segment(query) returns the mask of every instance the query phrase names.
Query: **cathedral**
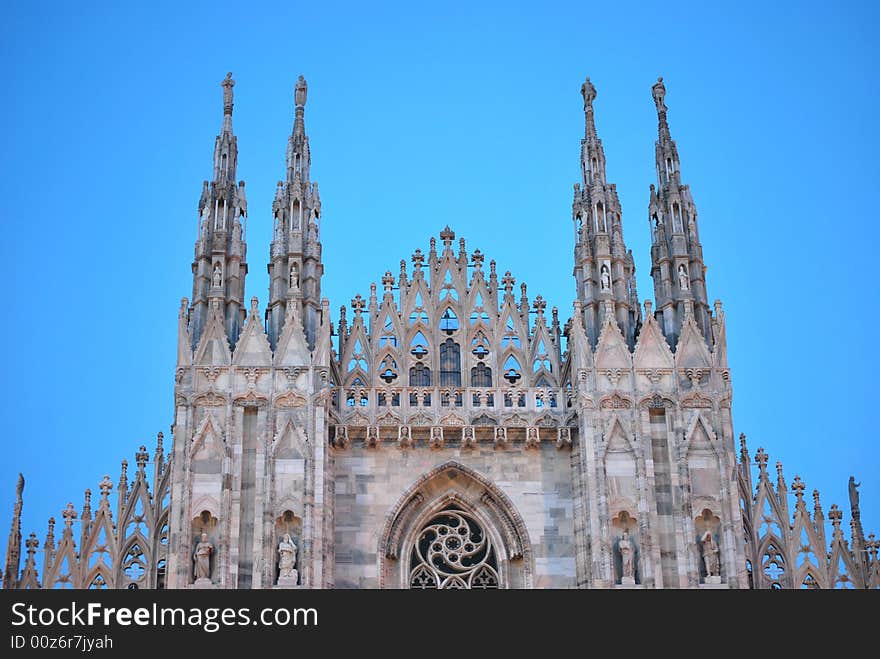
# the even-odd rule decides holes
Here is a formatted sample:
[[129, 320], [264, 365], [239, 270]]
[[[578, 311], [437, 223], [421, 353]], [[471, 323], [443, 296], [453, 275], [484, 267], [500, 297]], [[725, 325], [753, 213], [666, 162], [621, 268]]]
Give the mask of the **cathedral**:
[[657, 113], [656, 176], [648, 202], [654, 299], [639, 301], [633, 253], [626, 248], [617, 186], [607, 180], [605, 155], [594, 115], [595, 88], [588, 77], [581, 87], [586, 125], [572, 204], [572, 263], [577, 296], [562, 315], [487, 253], [466, 248], [465, 239], [447, 226], [339, 311], [335, 321], [321, 289], [325, 265], [321, 236], [322, 208], [305, 123], [307, 84], [301, 76], [295, 84], [293, 125], [272, 207], [268, 300], [245, 299], [247, 205], [244, 182], [237, 180], [238, 146], [233, 127], [233, 78], [222, 80], [223, 118], [214, 146], [211, 180], [204, 182], [198, 204], [191, 297], [180, 302], [171, 437], [159, 433], [153, 452], [141, 445], [115, 481], [104, 475], [79, 506], [69, 502], [42, 538], [21, 535], [24, 480], [19, 480], [2, 588], [220, 589], [427, 588], [791, 589], [880, 588], [879, 542], [861, 529], [858, 484], [850, 480], [848, 526], [837, 504], [824, 511], [818, 493], [797, 477], [790, 484], [763, 448], [750, 455], [743, 435], [734, 436], [724, 310], [719, 300], [709, 301], [697, 211], [669, 127], [663, 78], [651, 88]]

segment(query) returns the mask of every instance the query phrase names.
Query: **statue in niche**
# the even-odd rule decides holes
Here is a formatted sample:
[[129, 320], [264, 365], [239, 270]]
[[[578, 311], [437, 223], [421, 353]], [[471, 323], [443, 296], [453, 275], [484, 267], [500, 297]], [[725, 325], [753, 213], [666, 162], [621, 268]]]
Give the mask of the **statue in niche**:
[[537, 436], [537, 432], [536, 428], [531, 427], [527, 429], [528, 438], [532, 440], [537, 440], [538, 438]]
[[607, 264], [603, 263], [601, 267], [600, 274], [600, 281], [601, 291], [610, 290], [611, 286], [611, 282], [610, 271]]
[[859, 514], [859, 494], [857, 489], [861, 484], [855, 482], [854, 476], [850, 476], [848, 487], [850, 503], [853, 514]]
[[718, 546], [711, 531], [707, 530], [702, 536], [701, 541], [703, 552], [703, 558], [707, 577], [720, 576], [719, 550]]
[[678, 274], [679, 284], [680, 290], [684, 291], [689, 290], [689, 279], [687, 269], [683, 263], [678, 266]]
[[469, 426], [468, 426], [464, 428], [464, 436], [466, 440], [474, 439], [473, 438], [473, 429]]
[[207, 533], [202, 532], [200, 541], [197, 545], [193, 555], [194, 565], [194, 575], [196, 580], [205, 579], [210, 580], [210, 558], [213, 552], [214, 547], [208, 539]]
[[222, 280], [222, 272], [221, 267], [219, 262], [214, 265], [212, 278], [212, 282], [213, 286], [217, 287], [221, 286]]
[[495, 435], [496, 441], [504, 441], [504, 431], [503, 427], [498, 426], [496, 429]]
[[629, 536], [628, 531], [625, 529], [618, 543], [618, 547], [621, 555], [622, 578], [626, 579], [634, 579], [634, 548]]
[[279, 581], [282, 579], [297, 579], [297, 573], [295, 569], [297, 553], [297, 547], [288, 532], [282, 538], [278, 546], [279, 562]]
[[289, 276], [289, 288], [296, 290], [299, 288], [299, 272], [296, 264], [295, 263], [291, 265]]

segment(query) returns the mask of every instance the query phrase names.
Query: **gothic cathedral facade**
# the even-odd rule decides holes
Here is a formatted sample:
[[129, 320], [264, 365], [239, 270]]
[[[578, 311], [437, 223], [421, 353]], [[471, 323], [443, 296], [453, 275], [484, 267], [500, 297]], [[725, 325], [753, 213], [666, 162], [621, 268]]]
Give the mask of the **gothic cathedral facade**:
[[95, 511], [88, 489], [81, 510], [68, 503], [58, 543], [52, 518], [37, 566], [38, 538], [31, 533], [21, 569], [21, 479], [3, 577], [4, 588], [794, 588], [880, 588], [879, 543], [861, 531], [856, 484], [850, 486], [850, 540], [844, 536], [841, 509], [830, 507], [831, 539], [817, 491], [808, 512], [800, 478], [787, 487], [780, 465], [773, 484], [763, 448], [751, 460], [743, 438], [734, 435], [724, 313], [720, 301], [709, 302], [696, 209], [669, 129], [662, 77], [652, 88], [659, 126], [655, 152], [657, 184], [650, 186], [651, 266], [655, 301], [638, 301], [633, 254], [626, 247], [616, 186], [606, 179], [606, 160], [594, 119], [595, 88], [588, 78], [582, 85], [585, 131], [573, 201], [573, 267], [577, 295], [567, 321], [478, 249], [470, 252], [449, 226], [382, 278], [331, 322], [329, 301], [321, 296], [324, 259], [320, 233], [322, 210], [305, 127], [306, 83], [301, 76], [294, 87], [295, 117], [287, 146], [285, 173], [274, 194], [268, 306], [245, 300], [247, 203], [244, 182], [237, 180], [237, 140], [232, 127], [234, 80], [223, 79], [223, 122], [214, 146], [213, 173], [199, 199], [191, 297], [180, 305], [170, 456], [160, 434], [154, 455], [141, 446], [132, 478], [125, 460], [117, 485], [105, 475]]

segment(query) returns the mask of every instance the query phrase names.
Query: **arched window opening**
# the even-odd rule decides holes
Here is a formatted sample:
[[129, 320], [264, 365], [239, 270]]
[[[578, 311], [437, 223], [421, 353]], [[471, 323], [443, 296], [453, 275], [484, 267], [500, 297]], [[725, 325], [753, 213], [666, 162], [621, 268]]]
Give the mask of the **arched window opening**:
[[513, 355], [509, 355], [505, 361], [503, 366], [504, 372], [503, 378], [512, 384], [515, 384], [522, 377], [521, 372], [521, 367], [517, 359]]
[[447, 307], [441, 317], [439, 328], [448, 335], [450, 335], [455, 331], [459, 329], [459, 324], [458, 319], [455, 313], [451, 308]]
[[433, 589], [496, 589], [500, 587], [497, 559], [490, 537], [474, 517], [455, 507], [449, 507], [429, 520], [424, 526], [412, 548], [409, 582], [410, 588]]
[[420, 331], [415, 334], [410, 343], [411, 349], [411, 353], [416, 359], [420, 359], [428, 353], [428, 342], [423, 333]]
[[409, 381], [409, 385], [413, 387], [427, 387], [431, 386], [431, 376], [430, 369], [424, 364], [419, 363], [410, 368]]
[[447, 339], [440, 347], [440, 386], [452, 386], [456, 387], [461, 386], [461, 371], [460, 348], [452, 339]]
[[492, 387], [492, 371], [488, 366], [482, 363], [479, 363], [471, 369], [471, 387]]

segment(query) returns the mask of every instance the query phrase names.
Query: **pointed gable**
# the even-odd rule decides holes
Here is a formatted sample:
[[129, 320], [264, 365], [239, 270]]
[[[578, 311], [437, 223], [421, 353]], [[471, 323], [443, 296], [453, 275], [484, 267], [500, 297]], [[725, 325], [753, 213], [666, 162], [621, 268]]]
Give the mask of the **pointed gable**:
[[595, 362], [598, 369], [602, 370], [612, 368], [630, 369], [632, 365], [632, 358], [625, 340], [612, 314], [607, 314], [596, 348]]
[[272, 352], [266, 335], [259, 317], [256, 297], [253, 297], [251, 305], [251, 309], [243, 331], [240, 336], [233, 355], [233, 363], [237, 365], [250, 366], [270, 366], [272, 362]]
[[681, 335], [676, 350], [675, 361], [677, 368], [709, 368], [712, 364], [712, 359], [702, 334], [693, 316], [688, 316], [684, 322]]
[[195, 364], [203, 366], [217, 366], [230, 364], [232, 359], [229, 343], [220, 311], [215, 308], [203, 333], [195, 352]]
[[640, 331], [633, 358], [634, 365], [636, 369], [674, 368], [674, 357], [666, 339], [656, 321], [652, 315], [647, 315], [647, 319]]
[[[298, 304], [289, 304], [287, 315], [282, 332], [277, 344], [273, 362], [276, 367], [308, 365], [311, 361], [311, 356], [300, 316]], [[325, 331], [323, 327], [329, 323], [325, 308], [324, 318], [316, 338], [316, 352], [322, 344], [322, 336]]]

